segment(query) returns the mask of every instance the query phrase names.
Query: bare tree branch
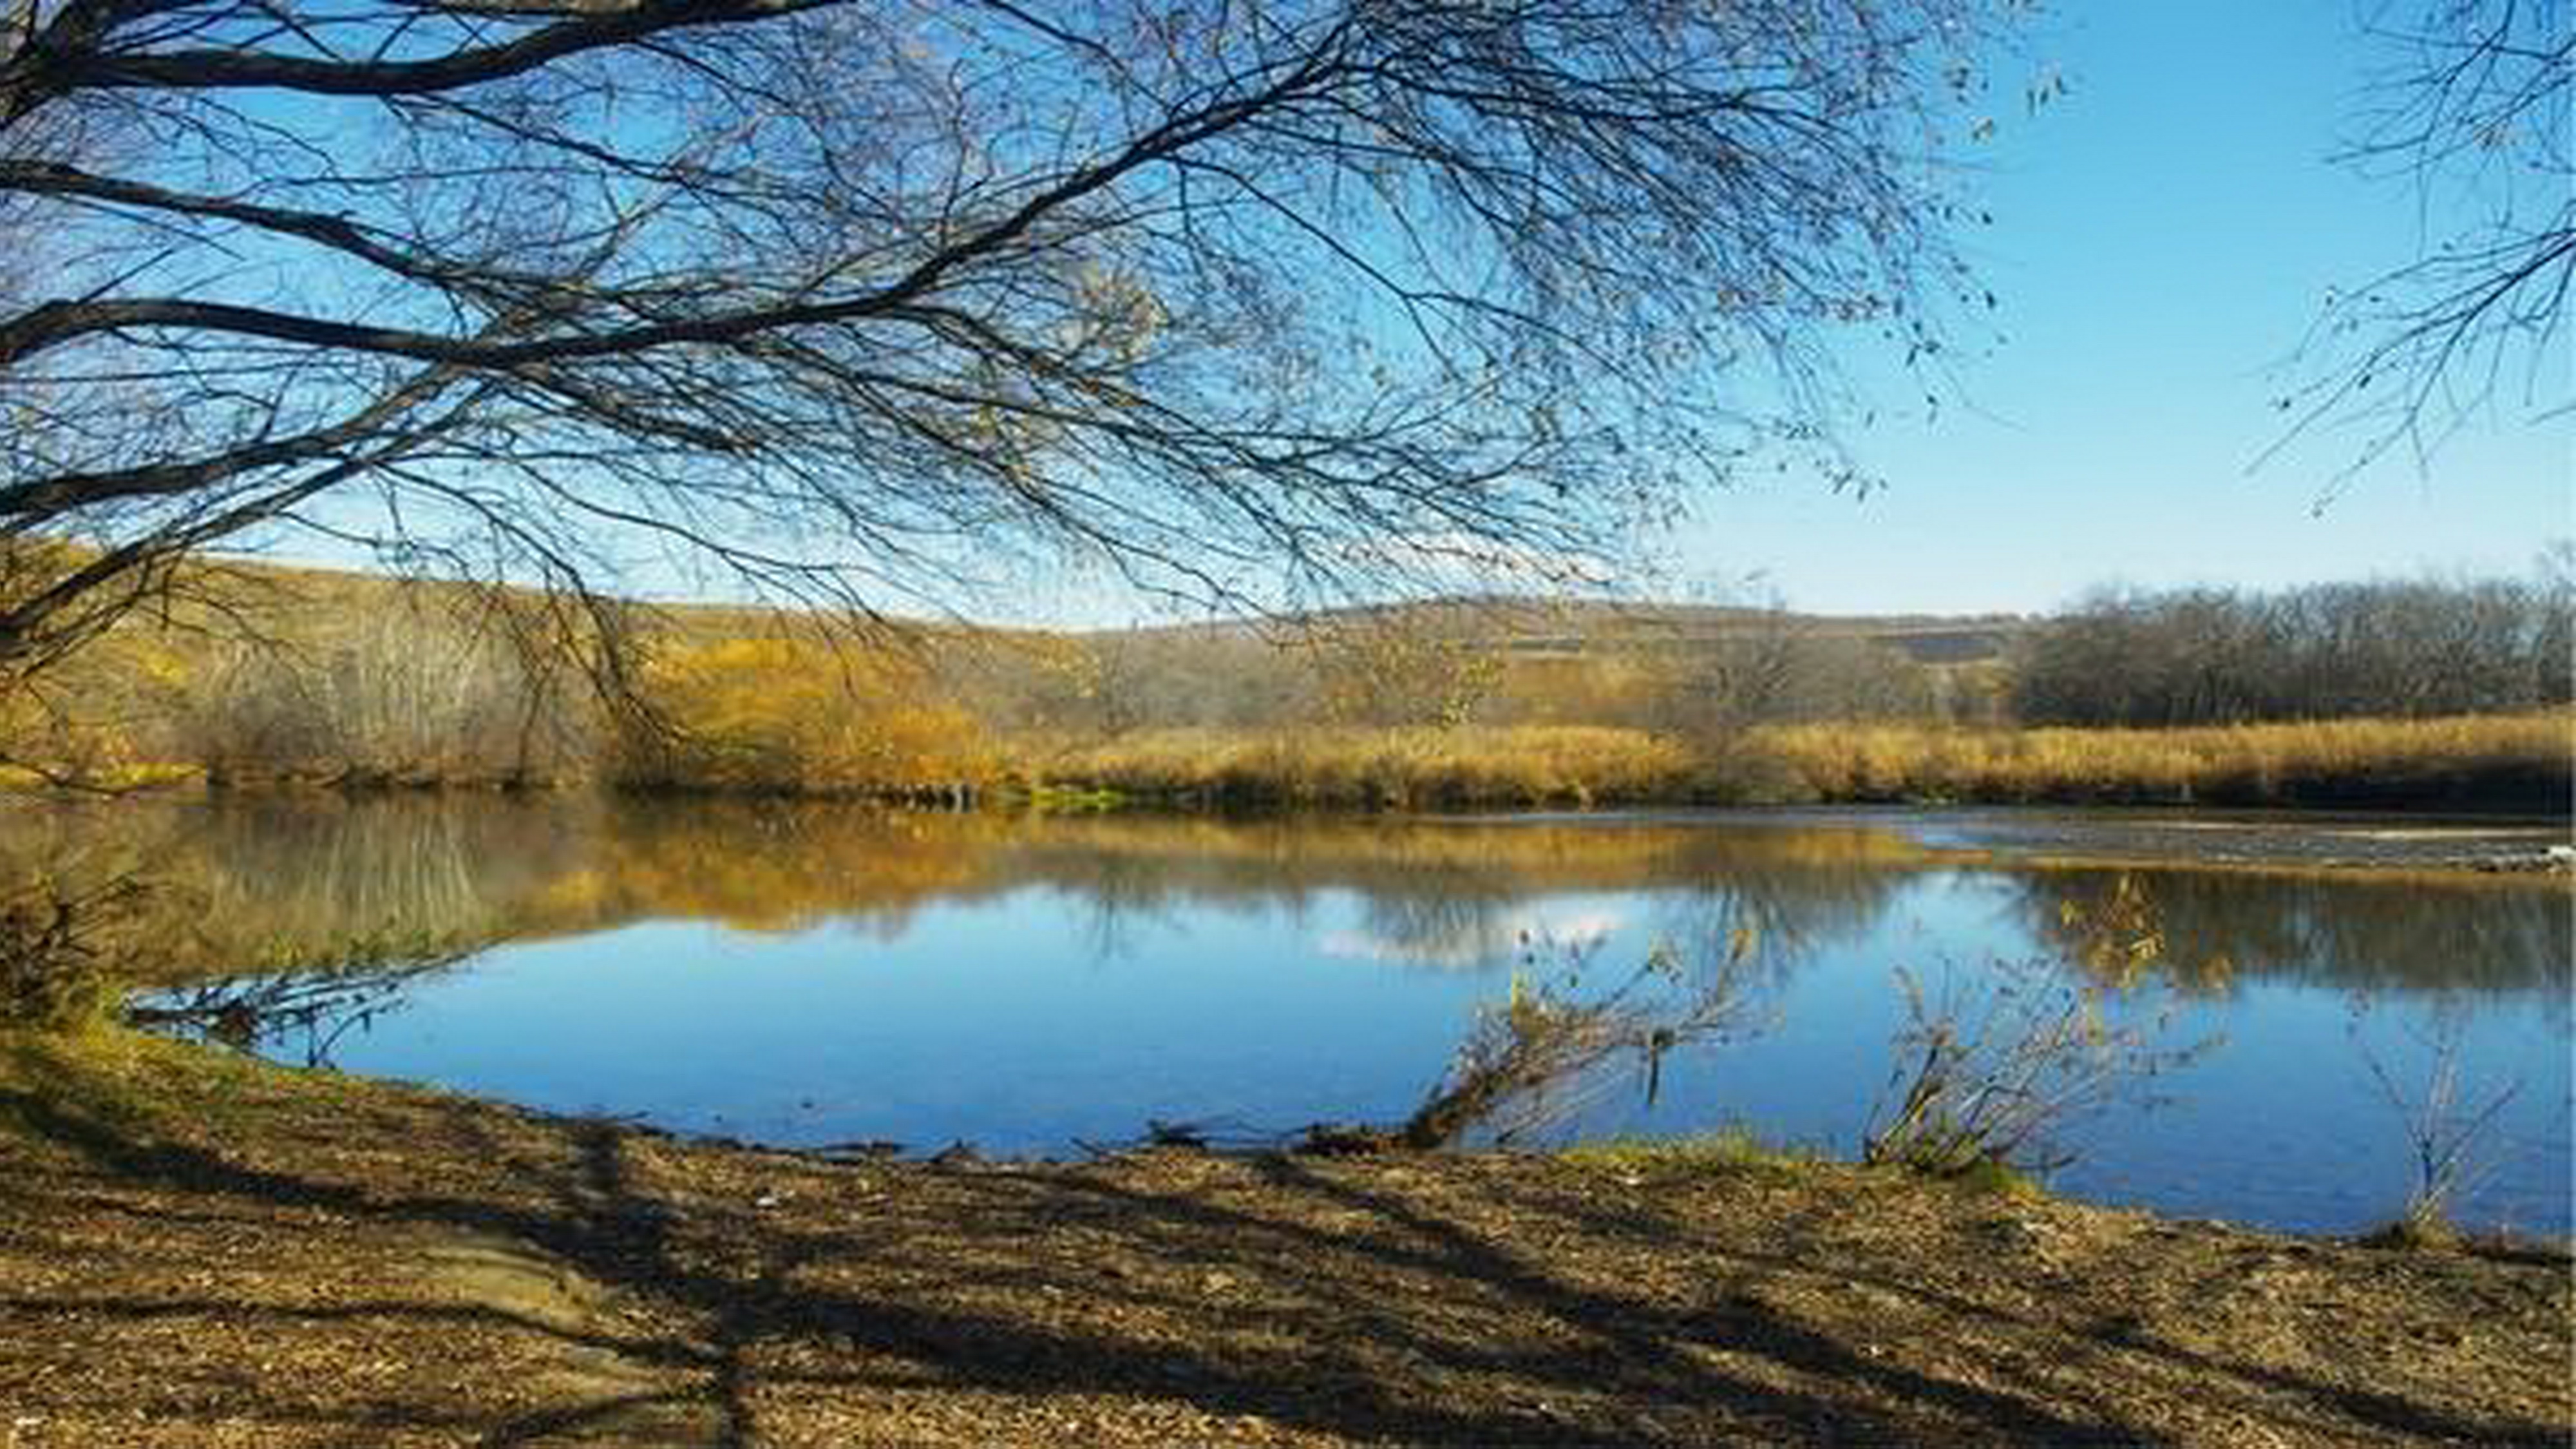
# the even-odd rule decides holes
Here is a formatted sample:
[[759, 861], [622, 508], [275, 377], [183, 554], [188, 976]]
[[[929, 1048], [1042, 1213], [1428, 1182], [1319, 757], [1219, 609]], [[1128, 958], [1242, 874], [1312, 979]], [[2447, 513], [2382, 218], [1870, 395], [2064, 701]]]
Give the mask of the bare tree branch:
[[1073, 17], [1048, 7], [827, 0], [350, 0], [325, 11], [232, 0], [67, 0], [0, 34], [0, 230], [43, 264], [0, 266], [0, 538], [76, 541], [88, 562], [0, 601], [1, 657], [83, 612], [71, 602], [181, 548], [299, 528], [372, 541], [397, 564], [484, 554], [476, 574], [581, 581], [574, 564], [667, 543], [726, 567], [747, 586], [861, 611], [1046, 556], [1102, 563], [1146, 589], [1273, 603], [1346, 588], [1442, 547], [1593, 556], [1752, 449], [1784, 439], [1829, 452], [1841, 338], [1919, 344], [1968, 285], [1947, 239], [1953, 181], [1939, 150], [1962, 81], [1996, 30], [1981, 0], [1764, 0], [1713, 8], [1608, 0], [1321, 0], [1271, 7], [1108, 0]]
[[2570, 285], [2576, 285], [2576, 164], [2571, 164], [2571, 77], [2576, 77], [2576, 29], [2562, 0], [2377, 0], [2364, 19], [2384, 66], [2372, 79], [2359, 133], [2336, 159], [2357, 173], [2411, 185], [2428, 234], [2422, 253], [2330, 298], [2298, 358], [2300, 382], [2277, 402], [2291, 426], [2266, 458], [2291, 441], [2321, 431], [2348, 431], [2360, 439], [2337, 483], [2396, 449], [2423, 463], [2462, 425], [2504, 407], [2532, 422], [2561, 417], [2576, 400], [2565, 344]]

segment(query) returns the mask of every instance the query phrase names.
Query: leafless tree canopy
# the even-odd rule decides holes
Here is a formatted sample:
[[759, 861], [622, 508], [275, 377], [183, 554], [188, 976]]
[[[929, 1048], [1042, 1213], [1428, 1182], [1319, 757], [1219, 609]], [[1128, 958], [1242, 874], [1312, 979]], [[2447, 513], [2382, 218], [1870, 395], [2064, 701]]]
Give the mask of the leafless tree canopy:
[[2576, 165], [2571, 165], [2571, 77], [2576, 77], [2576, 26], [2564, 0], [2371, 0], [2364, 19], [2382, 61], [2369, 79], [2359, 132], [2340, 159], [2361, 173], [2411, 184], [2426, 227], [2423, 252], [2362, 285], [2333, 294], [2304, 358], [2306, 382], [2281, 402], [2302, 432], [2322, 426], [2351, 429], [2359, 443], [2350, 463], [2355, 469], [2399, 448], [2424, 460], [2460, 424], [2498, 407], [2522, 419], [2562, 417], [2576, 397], [2567, 351], [2567, 310], [2576, 276]]
[[2544, 575], [2538, 578], [2384, 580], [2310, 585], [2265, 594], [2203, 586], [2167, 591], [2101, 590], [2034, 629], [2021, 642], [2011, 684], [2015, 712], [2025, 723], [2147, 728], [2376, 716], [2415, 718], [2538, 710], [2567, 705], [2576, 693], [2576, 587]]
[[1235, 598], [1445, 554], [1550, 557], [1593, 547], [1762, 442], [1821, 448], [1835, 396], [1823, 343], [1846, 326], [1912, 345], [1959, 288], [1938, 133], [1986, 38], [1978, 0], [1286, 0], [0, 0], [0, 546], [78, 542], [6, 575], [0, 659], [79, 632], [147, 587], [179, 549], [298, 528], [341, 535], [414, 566], [573, 584], [669, 551], [811, 599], [900, 604], [1008, 557], [1071, 552], [1158, 588]]

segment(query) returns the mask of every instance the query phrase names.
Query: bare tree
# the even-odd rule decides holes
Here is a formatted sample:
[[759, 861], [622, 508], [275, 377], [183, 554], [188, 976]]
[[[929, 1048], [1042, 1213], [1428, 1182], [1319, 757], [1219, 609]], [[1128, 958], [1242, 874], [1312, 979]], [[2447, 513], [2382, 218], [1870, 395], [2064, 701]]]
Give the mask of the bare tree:
[[235, 637], [207, 645], [181, 705], [184, 744], [213, 779], [285, 775], [352, 784], [438, 780], [519, 783], [559, 778], [586, 764], [593, 745], [577, 698], [542, 670], [554, 660], [547, 651], [515, 649], [505, 628], [463, 612], [464, 596], [422, 596], [406, 590], [378, 600], [369, 614], [308, 627], [296, 641]]
[[2455, 1239], [2454, 1209], [2494, 1167], [2501, 1118], [2519, 1094], [2525, 1079], [2517, 1077], [2501, 1084], [2462, 1079], [2469, 1021], [2465, 1002], [2436, 1000], [2426, 1025], [2406, 1028], [2421, 1062], [2421, 1086], [2399, 1079], [2404, 1066], [2393, 1069], [2366, 1039], [2364, 1017], [2371, 1003], [2365, 994], [2355, 998], [2347, 1031], [2379, 1096], [2399, 1117], [2414, 1172], [2402, 1214], [2374, 1236], [2393, 1245], [2435, 1245]]
[[1392, 610], [1314, 619], [1286, 647], [1302, 655], [1312, 697], [1309, 707], [1325, 724], [1445, 729], [1467, 724], [1500, 684], [1506, 663], [1503, 651], [1476, 631], [1476, 619], [1448, 619], [1435, 611]]
[[1589, 550], [1765, 442], [1832, 453], [1830, 339], [1845, 328], [1917, 349], [1967, 285], [1945, 236], [1959, 213], [1939, 148], [1993, 29], [1989, 0], [1761, 0], [1705, 7], [1654, 0], [1104, 0], [1062, 7], [1001, 0], [6, 0], [0, 7], [0, 223], [51, 239], [61, 255], [0, 285], [0, 547], [69, 539], [0, 594], [0, 661], [45, 658], [166, 585], [185, 550], [309, 530], [418, 570], [579, 588], [660, 555], [721, 567], [766, 591], [847, 607], [911, 606], [1022, 555], [1072, 553], [1150, 588], [1215, 599], [1289, 601], [1415, 556]]
[[2443, 578], [2316, 584], [2261, 595], [2206, 587], [2167, 591], [2099, 590], [2029, 631], [2021, 643], [2013, 683], [2016, 712], [2027, 723], [2161, 727], [2367, 716], [2426, 717], [2539, 709], [2568, 702], [2571, 691], [2569, 636], [2576, 628], [2576, 596], [2544, 575], [2535, 580]]
[[2564, 323], [2576, 272], [2576, 166], [2571, 166], [2571, 75], [2576, 75], [2576, 30], [2564, 0], [2371, 0], [2363, 22], [2382, 59], [2357, 134], [2337, 159], [2364, 175], [2411, 182], [2428, 232], [2421, 253], [2354, 287], [2333, 292], [2301, 358], [2303, 382], [2278, 405], [2293, 416], [2292, 436], [2322, 427], [2349, 426], [2361, 440], [2346, 474], [2400, 447], [2422, 460], [2462, 423], [2500, 403], [2538, 420], [2563, 415], [2573, 400]]

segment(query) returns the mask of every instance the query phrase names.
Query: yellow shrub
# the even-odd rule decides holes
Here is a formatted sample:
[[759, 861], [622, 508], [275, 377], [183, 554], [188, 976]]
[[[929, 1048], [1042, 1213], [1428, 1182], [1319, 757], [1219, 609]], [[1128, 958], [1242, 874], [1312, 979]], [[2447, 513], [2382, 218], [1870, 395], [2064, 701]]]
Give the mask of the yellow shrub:
[[628, 728], [614, 771], [624, 783], [689, 788], [828, 793], [898, 793], [979, 780], [990, 772], [974, 721], [935, 692], [921, 669], [897, 655], [854, 645], [752, 637], [669, 649], [648, 662], [640, 689], [650, 717]]

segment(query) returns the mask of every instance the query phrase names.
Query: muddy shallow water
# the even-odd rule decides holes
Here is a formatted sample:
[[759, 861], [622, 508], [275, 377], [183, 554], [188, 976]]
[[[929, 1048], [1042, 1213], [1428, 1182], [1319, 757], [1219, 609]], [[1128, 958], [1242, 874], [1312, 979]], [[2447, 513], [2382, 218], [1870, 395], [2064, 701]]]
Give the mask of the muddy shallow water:
[[2058, 858], [2096, 864], [2132, 862], [2177, 865], [2355, 869], [2459, 869], [2483, 872], [2562, 871], [2576, 864], [2576, 831], [2566, 819], [2507, 815], [2426, 816], [2304, 811], [2186, 811], [2127, 808], [1859, 807], [1765, 811], [1647, 811], [1608, 815], [1528, 815], [1516, 820], [1677, 821], [1866, 825], [1893, 831], [1933, 849], [1995, 853], [2000, 860]]

